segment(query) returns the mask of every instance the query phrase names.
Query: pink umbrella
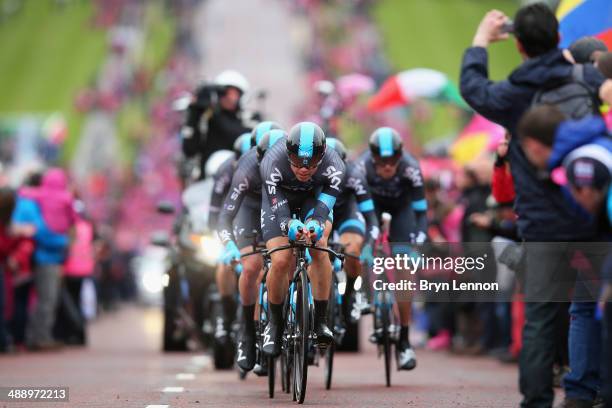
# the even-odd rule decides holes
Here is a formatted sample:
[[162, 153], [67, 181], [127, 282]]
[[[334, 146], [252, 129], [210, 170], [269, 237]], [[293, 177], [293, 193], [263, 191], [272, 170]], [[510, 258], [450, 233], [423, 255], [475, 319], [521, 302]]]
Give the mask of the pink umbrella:
[[375, 87], [375, 81], [369, 76], [357, 73], [350, 74], [339, 77], [336, 81], [336, 88], [338, 93], [342, 99], [350, 99], [360, 94], [372, 92]]

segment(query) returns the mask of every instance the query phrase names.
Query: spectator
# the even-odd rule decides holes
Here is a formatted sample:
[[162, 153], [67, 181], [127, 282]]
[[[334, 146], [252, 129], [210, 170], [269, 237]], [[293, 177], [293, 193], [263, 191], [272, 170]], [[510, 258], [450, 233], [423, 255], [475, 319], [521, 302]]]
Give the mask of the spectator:
[[595, 65], [605, 78], [612, 79], [612, 52], [604, 52], [599, 54], [596, 61]]
[[506, 136], [497, 148], [492, 179], [492, 194], [496, 202], [501, 205], [513, 205], [515, 197], [514, 185], [507, 157], [510, 135], [506, 133]]
[[[27, 319], [27, 302], [30, 293], [31, 283], [30, 259], [34, 249], [33, 241], [27, 236], [33, 233], [32, 228], [9, 228], [11, 216], [15, 206], [15, 195], [13, 191], [4, 187], [0, 192], [0, 261], [4, 270], [0, 274], [0, 279], [4, 278], [5, 302], [0, 302], [4, 304], [6, 308], [4, 315], [7, 319], [10, 338], [14, 346], [22, 346], [24, 342], [25, 326]], [[1, 328], [6, 329], [6, 325]], [[9, 345], [5, 341], [5, 346]]]
[[94, 228], [92, 222], [84, 215], [81, 201], [77, 201], [74, 205], [78, 208], [75, 229], [75, 237], [70, 247], [64, 268], [63, 279], [64, 295], [59, 310], [55, 330], [57, 337], [67, 344], [86, 345], [85, 319], [81, 308], [81, 292], [83, 281], [92, 275], [95, 267], [94, 238]]
[[[572, 306], [572, 333], [577, 337], [575, 353], [579, 359], [564, 380], [566, 391], [588, 385], [587, 392], [595, 393], [601, 385], [601, 394], [607, 401], [609, 406], [612, 402], [612, 361], [610, 361], [612, 346], [610, 310], [605, 311], [602, 305], [600, 311], [604, 313], [603, 326], [603, 338], [600, 338], [602, 325], [596, 318], [596, 304], [592, 302], [574, 302]], [[612, 140], [608, 137], [600, 137], [591, 142], [571, 151], [563, 161], [572, 195], [581, 206], [596, 218], [602, 234], [602, 240], [612, 241], [612, 221], [606, 213], [607, 199], [612, 200], [610, 193], [610, 186], [612, 179]], [[608, 251], [607, 257], [608, 261], [604, 263], [604, 287], [602, 291], [602, 301], [609, 298], [612, 267], [612, 257]], [[599, 353], [600, 348], [602, 353], [600, 361]]]
[[[479, 26], [471, 47], [465, 51], [461, 73], [461, 94], [468, 104], [484, 117], [505, 127], [511, 134], [508, 156], [516, 192], [515, 207], [518, 217], [517, 225], [520, 237], [529, 242], [591, 240], [595, 234], [595, 226], [579, 219], [574, 208], [564, 200], [561, 188], [553, 183], [541, 180], [540, 175], [526, 159], [526, 152], [515, 137], [519, 120], [523, 114], [531, 105], [535, 95], [540, 89], [573, 78], [573, 67], [558, 48], [558, 22], [552, 11], [543, 3], [534, 3], [520, 8], [514, 17], [514, 33], [519, 51], [525, 60], [505, 81], [493, 82], [488, 78], [487, 48], [491, 43], [509, 38], [509, 34], [502, 28], [510, 20], [503, 13], [495, 10], [486, 14]], [[562, 282], [570, 280], [572, 271], [558, 268], [558, 258], [565, 255], [566, 246], [527, 245], [526, 254], [526, 322], [523, 333], [523, 347], [520, 360], [520, 389], [523, 396], [522, 407], [551, 407], [554, 397], [551, 376], [556, 344], [555, 319], [561, 308], [552, 295], [563, 290]], [[583, 67], [583, 80], [593, 93], [603, 82], [601, 74], [590, 64]]]
[[50, 168], [44, 175], [40, 187], [24, 187], [18, 192], [22, 196], [34, 200], [40, 207], [46, 225], [54, 232], [62, 234], [66, 234], [73, 225], [76, 218], [73, 207], [74, 199], [72, 194], [68, 189], [68, 183], [66, 174], [62, 169], [56, 168]]
[[606, 44], [601, 40], [595, 37], [587, 36], [579, 39], [570, 45], [569, 50], [573, 58], [575, 63], [580, 64], [594, 63], [599, 52], [607, 52], [608, 50]]
[[54, 341], [51, 331], [54, 323], [59, 291], [61, 266], [64, 260], [68, 241], [67, 235], [55, 233], [47, 227], [40, 209], [35, 201], [19, 196], [12, 218], [13, 224], [19, 228], [29, 227], [35, 231], [33, 235], [36, 248], [34, 252], [34, 260], [36, 264], [34, 274], [34, 283], [37, 294], [37, 303], [28, 323], [26, 334], [26, 340], [30, 348], [37, 350], [58, 348], [58, 343]]

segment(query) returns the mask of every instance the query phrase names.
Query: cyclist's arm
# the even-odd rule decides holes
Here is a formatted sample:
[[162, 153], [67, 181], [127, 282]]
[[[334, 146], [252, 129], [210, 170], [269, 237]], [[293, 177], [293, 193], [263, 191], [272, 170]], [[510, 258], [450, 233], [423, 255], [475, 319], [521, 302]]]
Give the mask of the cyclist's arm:
[[357, 199], [358, 207], [359, 210], [365, 218], [367, 231], [366, 243], [372, 243], [377, 239], [379, 232], [379, 223], [376, 215], [373, 201], [365, 173], [356, 166], [353, 166], [350, 172], [348, 181]]
[[323, 181], [322, 189], [317, 198], [312, 219], [313, 219], [324, 225], [330, 213], [334, 206], [338, 196], [344, 187], [346, 170], [344, 162], [339, 157], [334, 150], [330, 150], [330, 154], [326, 154], [324, 160], [321, 164], [323, 171], [321, 176]]
[[251, 186], [251, 181], [248, 174], [239, 166], [237, 170], [234, 174], [227, 194], [221, 210], [219, 216], [218, 226], [220, 239], [224, 245], [231, 241], [235, 241], [235, 238], [233, 234], [232, 224], [241, 205]]
[[407, 166], [404, 172], [404, 178], [410, 189], [411, 205], [415, 215], [415, 220], [416, 234], [421, 232], [426, 234], [427, 230], [427, 202], [425, 197], [423, 176], [417, 161], [413, 161]]
[[280, 186], [283, 179], [283, 174], [281, 170], [282, 165], [277, 167], [275, 157], [271, 154], [267, 154], [262, 161], [260, 168], [260, 173], [262, 181], [262, 200], [268, 200], [271, 212], [274, 214], [282, 232], [285, 237], [288, 233], [288, 225], [291, 218], [291, 214], [287, 199]]

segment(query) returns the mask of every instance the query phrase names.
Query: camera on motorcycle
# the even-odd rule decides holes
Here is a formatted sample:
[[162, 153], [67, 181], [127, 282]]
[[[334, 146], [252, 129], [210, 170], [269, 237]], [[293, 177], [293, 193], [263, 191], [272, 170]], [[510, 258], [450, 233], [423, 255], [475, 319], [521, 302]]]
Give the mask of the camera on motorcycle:
[[175, 208], [174, 204], [168, 201], [159, 201], [156, 208], [158, 213], [163, 214], [174, 214], [175, 212]]

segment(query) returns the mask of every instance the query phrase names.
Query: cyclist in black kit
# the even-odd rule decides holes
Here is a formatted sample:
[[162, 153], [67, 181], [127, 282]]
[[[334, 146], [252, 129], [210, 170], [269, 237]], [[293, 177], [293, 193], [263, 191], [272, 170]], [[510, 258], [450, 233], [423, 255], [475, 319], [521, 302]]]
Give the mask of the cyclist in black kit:
[[[410, 253], [410, 243], [423, 243], [427, 238], [426, 232], [427, 224], [426, 214], [427, 208], [424, 192], [424, 183], [418, 161], [408, 153], [404, 152], [400, 136], [394, 129], [383, 127], [374, 131], [370, 138], [370, 150], [362, 157], [360, 165], [365, 173], [367, 181], [373, 198], [375, 210], [380, 220], [382, 213], [387, 212], [392, 216], [389, 240], [392, 244], [393, 255]], [[416, 357], [409, 341], [409, 327], [411, 312], [410, 300], [398, 300], [401, 327], [398, 347], [399, 353], [399, 365], [401, 369], [411, 370], [416, 366]], [[372, 251], [368, 248], [364, 248], [363, 252]]]
[[[242, 134], [234, 143], [233, 149], [236, 156], [228, 158], [214, 175], [214, 182], [210, 205], [209, 222], [209, 229], [217, 231], [220, 210], [229, 190], [240, 157], [251, 150], [256, 135], [268, 130], [279, 127], [277, 123], [266, 121], [258, 124], [251, 132]], [[220, 262], [217, 267], [215, 275], [217, 287], [221, 298], [222, 315], [217, 320], [215, 328], [215, 339], [220, 342], [229, 340], [230, 328], [236, 313], [235, 289], [236, 285], [236, 275], [232, 267], [229, 263]], [[239, 264], [234, 267], [239, 271], [243, 267]]]
[[[331, 228], [330, 216], [337, 197], [342, 190], [345, 171], [345, 164], [335, 150], [326, 148], [325, 134], [318, 125], [310, 122], [303, 122], [294, 126], [290, 131], [286, 143], [278, 143], [267, 152], [262, 162], [260, 171], [264, 184], [262, 191], [262, 232], [266, 246], [270, 249], [287, 244], [289, 240], [306, 240], [316, 242], [318, 246], [326, 247]], [[282, 317], [282, 304], [288, 288], [288, 276], [292, 268], [292, 252], [288, 250], [273, 253], [267, 279], [270, 320], [264, 332], [263, 353], [274, 357], [280, 355], [283, 324]], [[312, 262], [309, 271], [315, 308], [314, 330], [316, 343], [323, 349], [333, 341], [333, 334], [327, 325], [327, 308], [330, 289], [332, 268], [329, 257], [325, 252], [311, 251]], [[292, 214], [298, 215], [299, 218], [292, 218]]]
[[211, 196], [209, 209], [208, 228], [211, 230], [217, 230], [217, 225], [222, 203], [227, 193], [239, 158], [251, 148], [251, 132], [247, 132], [238, 137], [234, 143], [233, 148], [235, 155], [227, 158], [220, 166], [213, 176], [213, 188]]
[[[262, 194], [262, 181], [259, 171], [259, 166], [267, 149], [280, 141], [284, 141], [288, 135], [283, 130], [274, 129], [265, 133], [260, 139], [256, 149], [252, 149], [239, 160], [219, 218], [219, 236], [225, 248], [222, 258], [224, 264], [229, 265], [240, 260], [241, 253], [249, 252], [252, 241], [248, 236], [253, 230], [257, 230], [261, 238], [261, 226], [260, 221]], [[238, 284], [243, 311], [243, 322], [237, 352], [237, 364], [243, 371], [250, 371], [255, 366], [255, 330], [254, 317], [257, 292], [257, 279], [263, 266], [261, 257], [251, 256], [242, 260], [242, 270]], [[255, 135], [257, 128], [253, 131]]]
[[[357, 256], [361, 256], [362, 246], [370, 253], [364, 253], [362, 259], [370, 264], [372, 256], [371, 251], [372, 246], [379, 234], [379, 225], [370, 191], [365, 174], [360, 166], [351, 161], [345, 161], [346, 171], [343, 188], [335, 203], [334, 211], [333, 230], [339, 234], [339, 242], [345, 246], [346, 252]], [[361, 309], [369, 307], [365, 303], [353, 305], [354, 301], [353, 297], [355, 280], [361, 275], [361, 265], [358, 259], [347, 257], [344, 264], [344, 268], [347, 275], [346, 290], [344, 295], [348, 302], [344, 303], [349, 307], [353, 307], [361, 313]], [[327, 138], [327, 145], [334, 148], [344, 160], [346, 160], [346, 151], [342, 142], [333, 138]]]

